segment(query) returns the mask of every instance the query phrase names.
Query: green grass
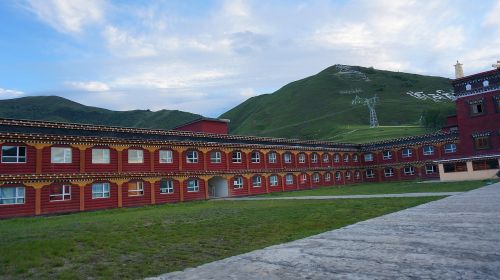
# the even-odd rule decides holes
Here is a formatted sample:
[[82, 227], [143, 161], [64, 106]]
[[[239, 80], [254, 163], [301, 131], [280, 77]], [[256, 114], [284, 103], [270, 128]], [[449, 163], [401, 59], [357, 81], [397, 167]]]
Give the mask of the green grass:
[[325, 134], [325, 140], [350, 143], [358, 143], [358, 144], [371, 142], [376, 141], [388, 140], [396, 138], [418, 135], [433, 132], [421, 126], [382, 126], [375, 128], [370, 128], [367, 126], [348, 126], [343, 131], [332, 133], [330, 137], [330, 135]]
[[301, 238], [438, 199], [439, 197], [420, 198], [386, 198], [333, 201], [207, 201], [92, 212], [59, 216], [13, 219], [0, 221], [0, 269], [3, 279], [35, 278], [40, 279], [135, 279], [183, 269], [268, 246]]
[[312, 196], [335, 195], [359, 195], [382, 194], [416, 193], [429, 192], [457, 192], [468, 191], [486, 185], [485, 181], [473, 181], [451, 182], [428, 182], [407, 181], [403, 182], [373, 183], [368, 183], [349, 185], [325, 187], [310, 190], [306, 190], [280, 193], [273, 193], [260, 196], [288, 197], [289, 196]]

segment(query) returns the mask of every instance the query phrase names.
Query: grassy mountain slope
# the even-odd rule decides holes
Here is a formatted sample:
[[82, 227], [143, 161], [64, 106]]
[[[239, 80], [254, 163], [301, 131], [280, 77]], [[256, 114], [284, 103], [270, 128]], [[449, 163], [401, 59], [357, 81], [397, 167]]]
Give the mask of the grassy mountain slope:
[[[334, 65], [313, 76], [290, 83], [273, 93], [253, 97], [225, 113], [220, 117], [231, 119], [230, 132], [236, 134], [300, 138], [305, 139], [322, 139], [360, 142], [418, 134], [426, 131], [420, 126], [421, 118], [425, 110], [438, 110], [453, 111], [454, 105], [450, 100], [444, 99], [438, 102], [429, 99], [423, 100], [410, 96], [407, 92], [422, 92], [426, 94], [436, 94], [436, 90], [451, 92], [450, 80], [445, 78], [379, 70], [354, 66]], [[378, 95], [379, 101], [375, 107], [380, 125], [385, 127], [368, 130], [369, 114], [367, 106], [350, 104], [356, 95], [366, 99]]]
[[176, 126], [201, 117], [200, 115], [174, 110], [162, 110], [155, 112], [147, 110], [115, 111], [83, 105], [61, 97], [53, 96], [35, 96], [4, 100], [0, 100], [0, 117], [5, 118], [30, 119], [37, 120], [45, 120], [65, 122], [94, 124], [118, 126], [148, 128], [169, 129]]

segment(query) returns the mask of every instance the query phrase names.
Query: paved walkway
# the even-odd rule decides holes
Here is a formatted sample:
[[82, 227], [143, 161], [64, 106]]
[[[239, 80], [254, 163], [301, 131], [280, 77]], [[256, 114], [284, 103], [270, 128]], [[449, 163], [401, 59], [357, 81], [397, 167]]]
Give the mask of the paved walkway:
[[450, 196], [464, 193], [462, 192], [425, 192], [423, 193], [412, 193], [390, 194], [385, 194], [363, 195], [352, 195], [330, 196], [299, 196], [277, 197], [240, 197], [222, 198], [219, 200], [228, 200], [232, 201], [245, 200], [249, 201], [260, 200], [316, 200], [339, 199], [345, 199], [368, 198], [386, 198], [409, 197], [418, 197], [441, 196]]
[[369, 220], [318, 235], [232, 257], [183, 271], [161, 275], [158, 279], [318, 279], [500, 279], [500, 183], [489, 186]]

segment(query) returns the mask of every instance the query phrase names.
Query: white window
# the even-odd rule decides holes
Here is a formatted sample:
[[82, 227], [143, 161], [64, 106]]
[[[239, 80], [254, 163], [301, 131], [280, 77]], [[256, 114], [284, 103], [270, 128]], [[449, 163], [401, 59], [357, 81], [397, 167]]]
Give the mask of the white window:
[[330, 182], [331, 180], [331, 173], [326, 173], [324, 179], [326, 182]]
[[161, 180], [160, 183], [160, 193], [163, 194], [169, 194], [174, 193], [174, 184], [173, 180]]
[[292, 161], [292, 157], [291, 153], [285, 153], [284, 156], [284, 162], [287, 163], [291, 163]]
[[407, 175], [413, 175], [415, 174], [415, 170], [413, 166], [406, 166], [408, 167], [404, 167], [404, 174]]
[[144, 155], [143, 150], [133, 149], [129, 149], [128, 152], [128, 163], [138, 163], [136, 164], [144, 163]]
[[433, 155], [434, 153], [434, 147], [432, 146], [424, 146], [423, 149], [423, 155]]
[[143, 196], [144, 194], [144, 182], [140, 181], [135, 181], [137, 182], [132, 182], [128, 184], [128, 196]]
[[390, 151], [384, 151], [383, 154], [383, 159], [386, 160], [392, 159], [392, 152]]
[[262, 177], [258, 175], [252, 177], [252, 183], [253, 187], [261, 187], [262, 185]]
[[95, 183], [93, 184], [92, 185], [92, 199], [109, 198], [110, 196], [110, 184], [108, 183]]
[[210, 162], [215, 164], [216, 163], [220, 163], [222, 162], [221, 153], [220, 151], [212, 151], [210, 154]]
[[305, 174], [301, 174], [301, 183], [303, 184], [307, 182], [307, 174], [303, 173]]
[[350, 180], [351, 176], [351, 172], [349, 171], [347, 171], [345, 175], [346, 180]]
[[278, 176], [276, 175], [272, 175], [269, 177], [270, 185], [271, 186], [278, 186]]
[[372, 169], [367, 169], [366, 172], [366, 178], [373, 178], [375, 177], [374, 170]]
[[329, 161], [329, 155], [327, 154], [323, 154], [322, 159], [323, 159], [323, 163], [328, 163]]
[[243, 178], [240, 176], [234, 178], [233, 187], [235, 189], [239, 189], [243, 188]]
[[404, 148], [406, 149], [403, 149], [402, 153], [402, 157], [405, 158], [411, 157], [412, 155], [412, 150], [408, 148]]
[[72, 163], [72, 150], [71, 148], [63, 147], [51, 147], [51, 163]]
[[62, 201], [71, 200], [71, 185], [59, 185], [55, 186], [52, 186], [48, 189], [50, 190], [49, 196], [49, 200], [52, 201]]
[[365, 162], [369, 162], [373, 161], [373, 154], [371, 153], [366, 153], [368, 154], [364, 154], [364, 158]]
[[311, 154], [311, 162], [313, 163], [317, 163], [318, 161], [318, 155], [316, 153], [312, 153], [314, 154]]
[[291, 174], [287, 174], [285, 177], [286, 185], [292, 185], [294, 180], [293, 179], [293, 175]]
[[343, 162], [347, 162], [345, 163], [349, 162], [349, 154], [344, 154], [343, 160], [345, 161]]
[[305, 163], [305, 158], [306, 158], [305, 154], [301, 153], [300, 152], [298, 159], [300, 164], [301, 163]]
[[159, 163], [173, 163], [173, 152], [170, 150], [160, 150], [159, 153]]
[[335, 154], [334, 157], [334, 162], [336, 162], [336, 163], [340, 161], [340, 156], [337, 154]]
[[489, 85], [489, 81], [488, 80], [484, 80], [483, 83], [483, 87], [488, 87]]
[[468, 91], [472, 89], [472, 86], [470, 84], [466, 84], [466, 90]]
[[198, 163], [198, 152], [193, 150], [191, 150], [186, 152], [186, 163]]
[[355, 171], [355, 179], [360, 179], [361, 175], [360, 171]]
[[341, 173], [337, 171], [335, 174], [335, 177], [336, 181], [340, 181], [341, 179]]
[[276, 163], [277, 159], [277, 155], [276, 152], [270, 152], [268, 155], [268, 159], [269, 163]]
[[385, 168], [384, 171], [384, 176], [387, 177], [392, 177], [394, 176], [394, 172], [393, 168]]
[[187, 192], [198, 192], [199, 190], [199, 181], [196, 179], [191, 179], [188, 181]]
[[260, 163], [260, 153], [257, 151], [253, 151], [251, 154], [251, 162], [254, 163]]
[[242, 153], [239, 151], [233, 151], [232, 156], [232, 162], [235, 163], [241, 163], [242, 161]]
[[92, 149], [92, 163], [95, 164], [109, 164], [110, 162], [110, 150], [108, 149], [99, 149], [95, 148], [97, 149]]
[[318, 173], [314, 173], [312, 177], [313, 177], [313, 182], [315, 183], [319, 183], [320, 179], [320, 175]]
[[2, 146], [2, 158], [1, 156], [2, 163], [26, 163], [26, 147], [22, 146]]
[[23, 187], [1, 187], [0, 190], [0, 205], [17, 204], [24, 204], [25, 202], [25, 188]]
[[353, 155], [353, 162], [358, 162], [358, 155], [354, 154], [356, 155]]
[[436, 173], [436, 169], [437, 170], [435, 165], [426, 165], [426, 174], [432, 174]]
[[452, 143], [449, 143], [444, 145], [444, 149], [445, 153], [452, 153], [456, 152], [457, 148], [456, 149], [456, 144]]

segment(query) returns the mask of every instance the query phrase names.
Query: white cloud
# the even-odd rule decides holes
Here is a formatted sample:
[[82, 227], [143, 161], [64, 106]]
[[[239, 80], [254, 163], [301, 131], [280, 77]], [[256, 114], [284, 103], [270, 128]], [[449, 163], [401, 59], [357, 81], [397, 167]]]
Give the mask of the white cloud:
[[66, 82], [67, 85], [75, 89], [76, 89], [93, 92], [107, 91], [110, 90], [110, 86], [105, 83], [97, 81], [88, 81], [86, 82]]
[[144, 57], [153, 56], [158, 53], [155, 46], [141, 38], [133, 36], [125, 31], [119, 29], [113, 26], [106, 26], [103, 32], [108, 47], [114, 54], [119, 56], [134, 57]]
[[249, 98], [255, 96], [259, 95], [258, 94], [253, 88], [245, 88], [240, 90], [240, 94], [242, 97]]
[[43, 21], [58, 31], [64, 33], [77, 33], [81, 32], [83, 27], [90, 24], [100, 22], [103, 18], [104, 0], [46, 0], [42, 1], [38, 0], [28, 0], [29, 8], [33, 13], [37, 15], [39, 19]]
[[495, 4], [494, 4], [489, 12], [486, 16], [484, 20], [484, 24], [487, 26], [491, 26], [495, 27], [500, 28], [500, 0], [497, 0]]
[[5, 99], [22, 97], [24, 94], [24, 92], [16, 90], [0, 88], [0, 99]]

